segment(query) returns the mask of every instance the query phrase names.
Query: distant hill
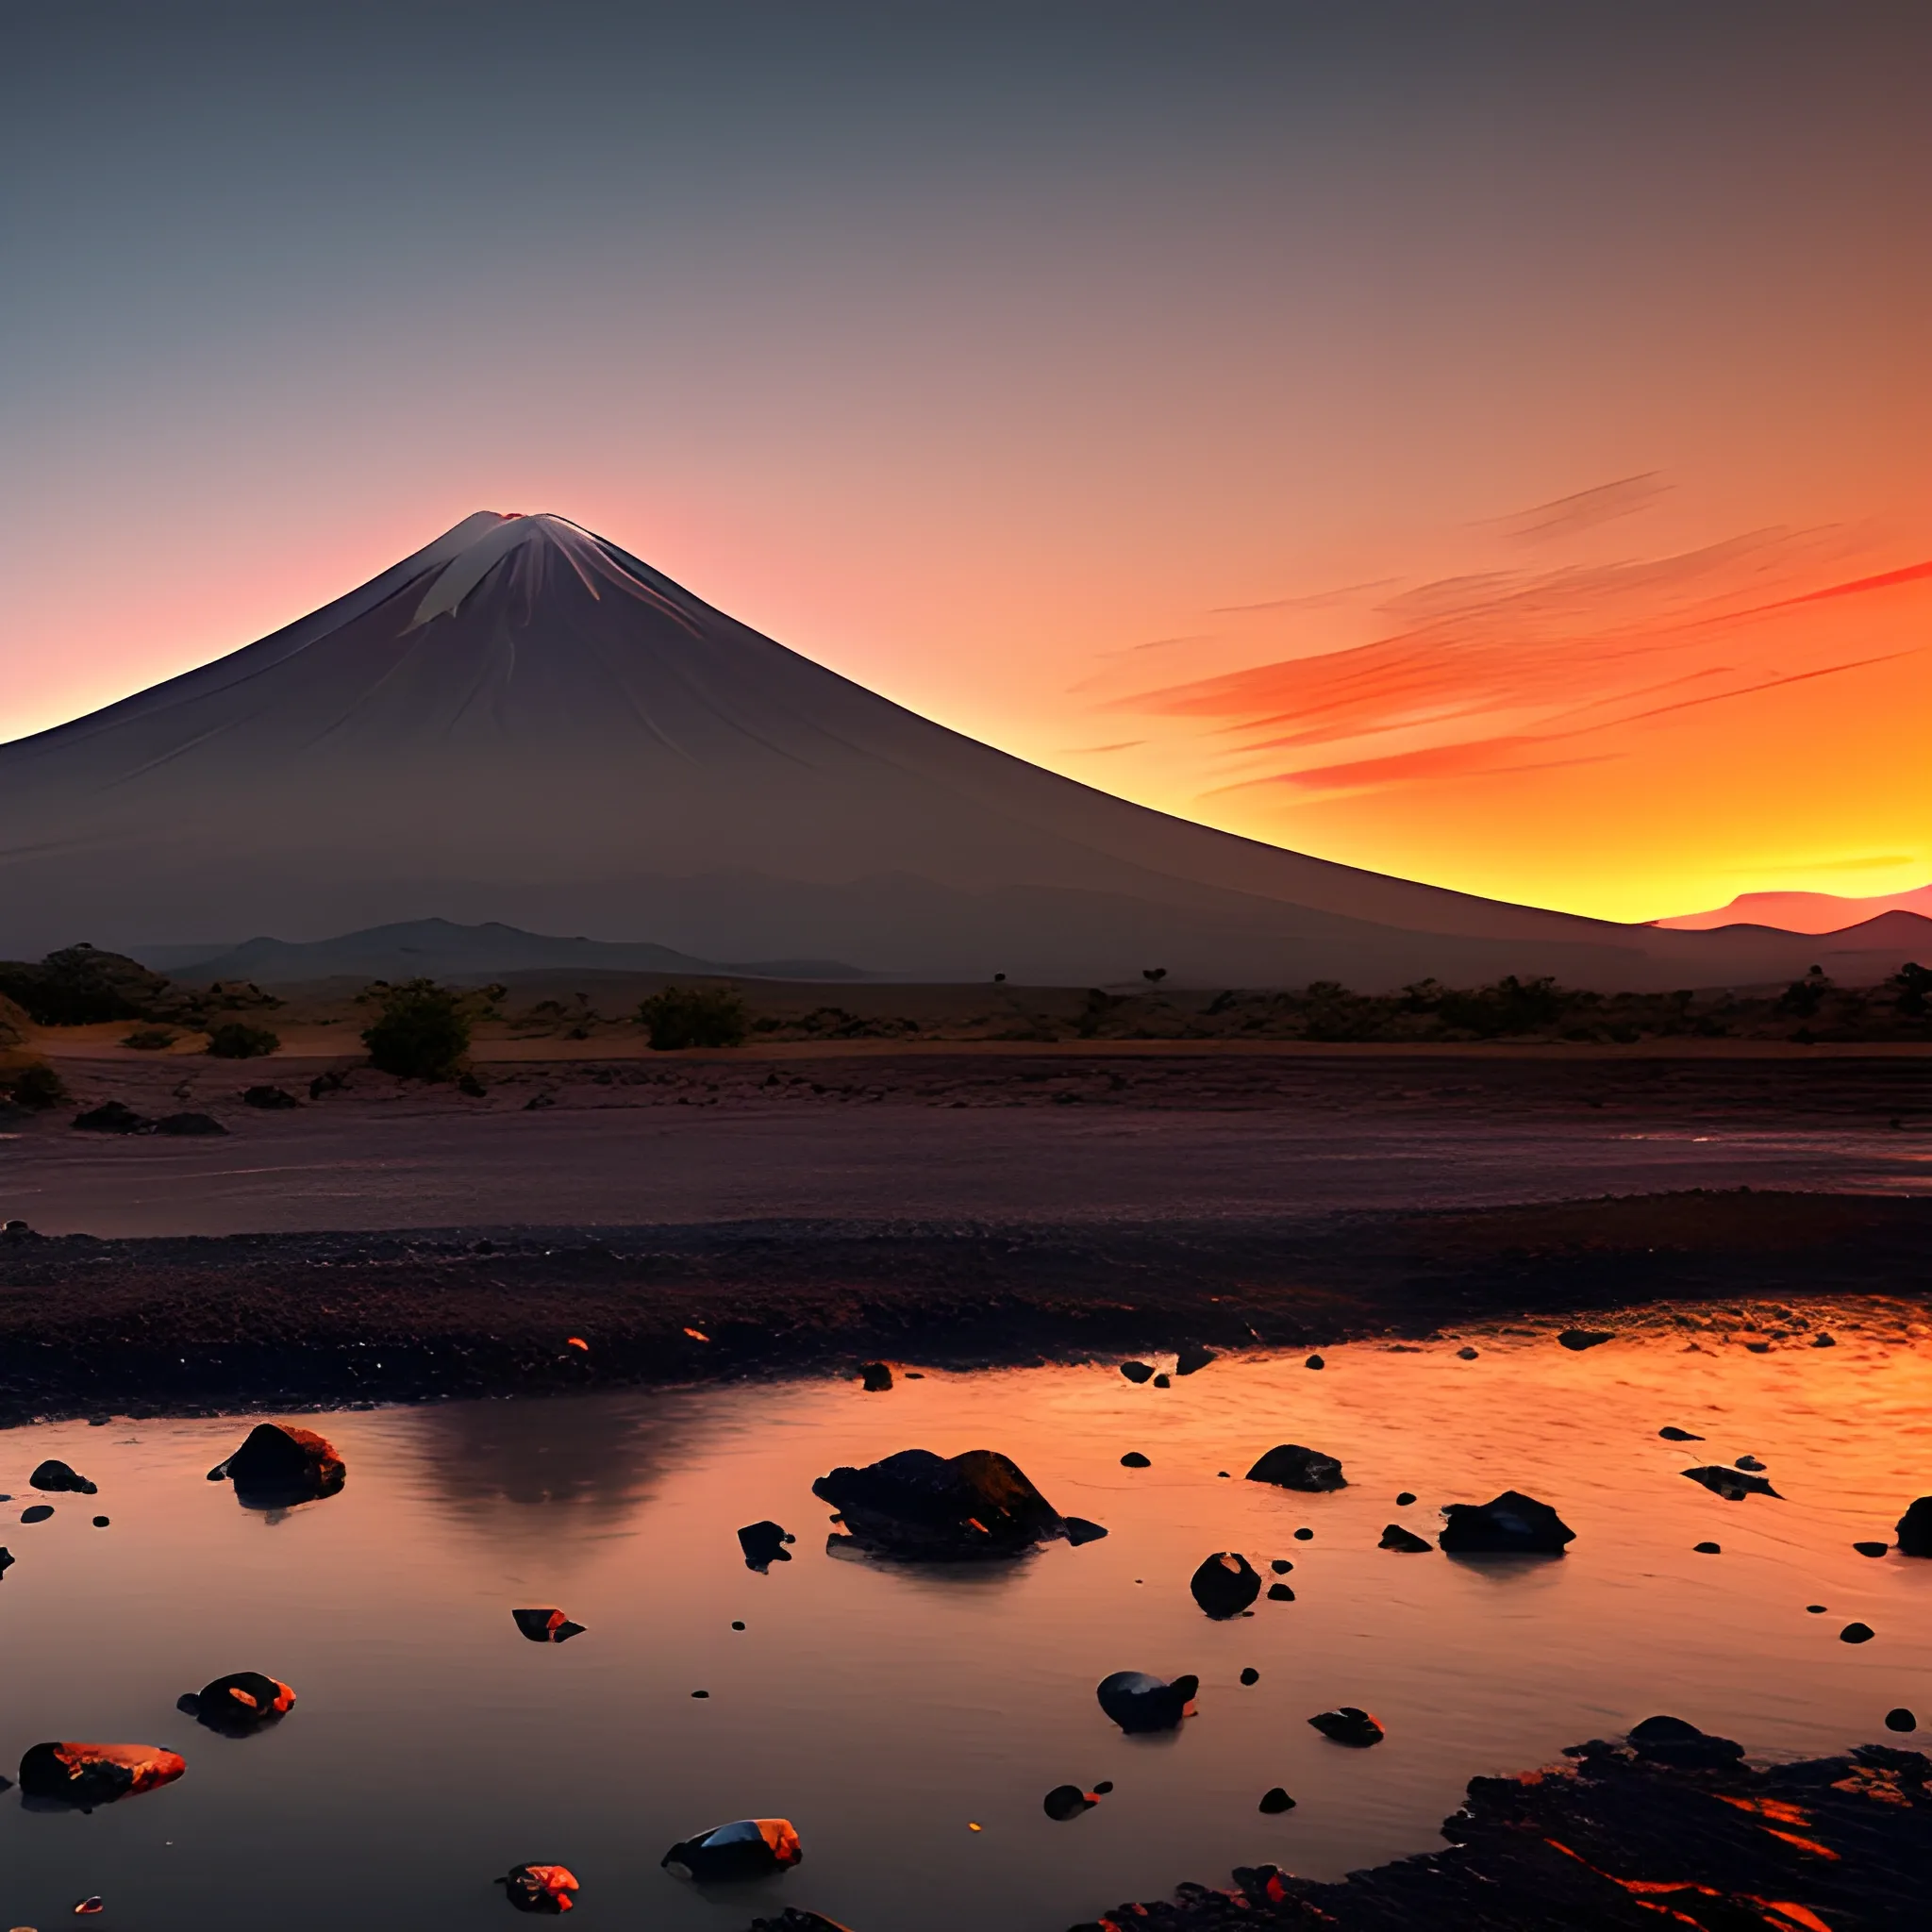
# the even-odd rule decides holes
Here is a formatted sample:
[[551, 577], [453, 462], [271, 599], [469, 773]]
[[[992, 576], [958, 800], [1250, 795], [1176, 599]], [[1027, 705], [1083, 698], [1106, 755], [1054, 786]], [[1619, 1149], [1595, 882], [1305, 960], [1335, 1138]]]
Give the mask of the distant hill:
[[1857, 898], [1806, 891], [1768, 891], [1740, 895], [1724, 908], [1656, 920], [1657, 927], [1685, 931], [1709, 930], [1740, 924], [1805, 934], [1840, 933], [1894, 910], [1932, 917], [1932, 883], [1901, 893]]
[[[1369, 992], [1432, 976], [1453, 986], [1546, 974], [1577, 988], [1660, 990], [1765, 982], [1805, 970], [1808, 941], [1750, 926], [1717, 935], [1598, 921], [1489, 900], [1336, 864], [1145, 808], [1032, 765], [906, 710], [736, 622], [621, 548], [559, 517], [484, 511], [344, 596], [265, 640], [61, 727], [0, 747], [0, 958], [30, 958], [77, 941], [241, 977], [508, 972], [518, 941], [427, 951], [318, 939], [421, 924], [431, 910], [465, 928], [588, 949], [599, 941], [538, 941], [539, 933], [653, 933], [683, 972], [706, 962], [846, 962], [898, 978], [1107, 985], [1165, 968], [1171, 985], [1290, 987], [1330, 978]], [[300, 934], [299, 947], [266, 941], [183, 962], [197, 938], [239, 932]]]
[[502, 974], [555, 969], [839, 981], [863, 980], [871, 975], [841, 961], [803, 959], [729, 962], [704, 959], [664, 946], [545, 936], [492, 922], [468, 927], [439, 918], [370, 928], [325, 941], [295, 943], [263, 936], [219, 951], [191, 947], [139, 948], [133, 957], [177, 980], [196, 984], [240, 979], [259, 984], [294, 984], [341, 976], [393, 980], [422, 976], [456, 983], [481, 982]]

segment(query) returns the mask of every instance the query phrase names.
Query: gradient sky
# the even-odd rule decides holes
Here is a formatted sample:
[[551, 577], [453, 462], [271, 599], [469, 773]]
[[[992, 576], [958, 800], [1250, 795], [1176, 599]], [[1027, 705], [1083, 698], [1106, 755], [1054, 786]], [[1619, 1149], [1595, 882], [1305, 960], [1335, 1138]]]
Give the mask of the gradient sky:
[[1908, 4], [1331, 4], [584, 5], [0, 5], [0, 739], [38, 730], [241, 645], [338, 593], [478, 508], [562, 512], [789, 644], [949, 724], [1130, 797], [1326, 857], [1510, 898], [1626, 918], [1685, 911], [1757, 889], [1883, 894], [1932, 877], [1932, 8]]

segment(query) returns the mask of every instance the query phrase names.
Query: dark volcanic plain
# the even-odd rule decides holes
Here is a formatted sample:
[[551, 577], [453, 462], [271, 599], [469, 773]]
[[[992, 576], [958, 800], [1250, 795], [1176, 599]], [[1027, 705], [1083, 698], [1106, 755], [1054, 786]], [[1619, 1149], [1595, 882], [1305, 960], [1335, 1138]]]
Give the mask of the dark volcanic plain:
[[[316, 1405], [845, 1369], [873, 1355], [961, 1366], [1176, 1347], [1304, 1346], [1370, 1335], [1419, 1337], [1509, 1316], [1554, 1322], [1585, 1310], [1721, 1300], [1768, 1330], [1791, 1298], [1923, 1295], [1932, 1249], [1928, 1062], [1918, 1056], [1579, 1056], [1572, 1052], [1191, 1052], [1174, 1049], [748, 1052], [496, 1066], [480, 1099], [349, 1071], [346, 1085], [308, 1100], [309, 1082], [341, 1061], [63, 1058], [76, 1108], [114, 1097], [149, 1115], [190, 1105], [215, 1113], [227, 1136], [189, 1141], [72, 1132], [72, 1108], [15, 1124], [0, 1157], [0, 1214], [30, 1224], [0, 1241], [0, 1415]], [[242, 1087], [270, 1079], [303, 1101], [281, 1112], [239, 1104]]]

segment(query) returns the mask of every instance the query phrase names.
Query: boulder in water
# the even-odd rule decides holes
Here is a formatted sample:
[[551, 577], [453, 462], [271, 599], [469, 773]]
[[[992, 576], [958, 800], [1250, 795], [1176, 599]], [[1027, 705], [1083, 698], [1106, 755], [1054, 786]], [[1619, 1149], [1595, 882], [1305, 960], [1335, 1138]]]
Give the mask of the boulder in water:
[[1101, 1681], [1095, 1694], [1104, 1713], [1125, 1733], [1150, 1733], [1176, 1728], [1190, 1713], [1190, 1707], [1200, 1687], [1197, 1675], [1186, 1674], [1170, 1681], [1139, 1672], [1115, 1672]]
[[586, 1626], [573, 1621], [559, 1608], [553, 1607], [533, 1607], [512, 1609], [512, 1617], [516, 1627], [527, 1641], [541, 1643], [561, 1643], [583, 1632]]
[[1456, 1555], [1562, 1555], [1574, 1535], [1553, 1507], [1521, 1492], [1508, 1490], [1483, 1506], [1449, 1505], [1442, 1511], [1448, 1522], [1437, 1540], [1443, 1552]]
[[1279, 1815], [1294, 1807], [1295, 1802], [1284, 1789], [1277, 1786], [1264, 1793], [1257, 1808], [1264, 1815]]
[[1061, 1784], [1048, 1792], [1042, 1802], [1042, 1809], [1048, 1817], [1056, 1822], [1067, 1822], [1098, 1804], [1098, 1797], [1076, 1785]]
[[699, 1882], [724, 1882], [758, 1879], [789, 1870], [803, 1859], [798, 1833], [789, 1821], [780, 1819], [738, 1820], [675, 1843], [660, 1861], [664, 1869]]
[[5, 1573], [16, 1560], [9, 1550], [0, 1545], [0, 1576], [4, 1576]]
[[88, 1809], [159, 1788], [182, 1776], [186, 1764], [178, 1755], [155, 1745], [52, 1741], [33, 1745], [21, 1759], [18, 1781], [25, 1798]]
[[1384, 1727], [1374, 1715], [1357, 1707], [1341, 1707], [1312, 1716], [1307, 1722], [1331, 1740], [1357, 1748], [1365, 1748], [1381, 1741], [1385, 1735]]
[[1853, 1547], [1857, 1554], [1869, 1558], [1882, 1558], [1888, 1554], [1890, 1546], [1883, 1541], [1858, 1541], [1854, 1542]]
[[1267, 1593], [1268, 1600], [1272, 1602], [1291, 1602], [1295, 1600], [1295, 1594], [1291, 1587], [1283, 1582], [1276, 1582], [1269, 1587]]
[[847, 1530], [858, 1543], [894, 1555], [939, 1558], [1013, 1555], [1066, 1535], [1065, 1522], [1013, 1461], [998, 1452], [974, 1449], [948, 1458], [912, 1448], [863, 1468], [840, 1467], [814, 1482], [813, 1492], [841, 1513]]
[[81, 1475], [64, 1461], [52, 1458], [42, 1461], [27, 1477], [31, 1487], [43, 1492], [69, 1492], [92, 1495], [98, 1493], [98, 1485]]
[[1174, 1374], [1185, 1377], [1199, 1372], [1217, 1358], [1215, 1351], [1202, 1344], [1191, 1343], [1184, 1346], [1178, 1351]]
[[1648, 1718], [1633, 1727], [1628, 1734], [1629, 1744], [1639, 1757], [1657, 1763], [1686, 1768], [1719, 1768], [1741, 1760], [1745, 1748], [1735, 1740], [1705, 1733], [1688, 1722], [1673, 1716], [1660, 1714]]
[[1873, 1628], [1864, 1623], [1856, 1621], [1846, 1624], [1840, 1633], [1840, 1640], [1848, 1644], [1860, 1644], [1872, 1641], [1875, 1634]]
[[1680, 1473], [1687, 1478], [1699, 1484], [1726, 1500], [1741, 1501], [1753, 1493], [1783, 1500], [1766, 1477], [1718, 1464], [1686, 1470]]
[[1222, 1621], [1233, 1617], [1251, 1607], [1260, 1592], [1261, 1579], [1243, 1555], [1218, 1551], [1204, 1560], [1191, 1578], [1190, 1591], [1198, 1606], [1208, 1617]]
[[35, 1524], [50, 1519], [56, 1513], [53, 1506], [42, 1504], [30, 1506], [22, 1512], [19, 1520], [24, 1524]]
[[1267, 1483], [1301, 1492], [1325, 1492], [1346, 1487], [1345, 1476], [1339, 1459], [1300, 1445], [1281, 1443], [1264, 1454], [1247, 1472], [1246, 1480]]
[[1918, 1722], [1915, 1712], [1908, 1707], [1899, 1707], [1888, 1711], [1884, 1721], [1887, 1728], [1896, 1733], [1907, 1733], [1917, 1729]]
[[1156, 1372], [1151, 1365], [1140, 1360], [1131, 1360], [1120, 1364], [1120, 1373], [1132, 1383], [1144, 1384], [1151, 1381]]
[[1702, 1437], [1674, 1425], [1666, 1425], [1658, 1430], [1659, 1437], [1666, 1441], [1675, 1442], [1704, 1441]]
[[1407, 1553], [1429, 1553], [1433, 1547], [1426, 1540], [1399, 1524], [1390, 1524], [1385, 1528], [1377, 1545], [1382, 1549]]
[[1561, 1346], [1574, 1352], [1581, 1352], [1607, 1342], [1615, 1339], [1614, 1332], [1573, 1327], [1560, 1332], [1556, 1338]]
[[873, 1361], [862, 1365], [860, 1371], [862, 1389], [868, 1392], [888, 1392], [893, 1386], [892, 1372], [889, 1364], [882, 1361]]
[[206, 1727], [228, 1735], [246, 1734], [284, 1716], [297, 1701], [291, 1687], [257, 1672], [235, 1672], [214, 1679], [198, 1692], [182, 1698], [177, 1706]]
[[228, 1458], [208, 1472], [208, 1481], [232, 1480], [238, 1501], [247, 1507], [277, 1508], [333, 1495], [345, 1485], [345, 1466], [328, 1440], [308, 1429], [265, 1423], [258, 1425]]
[[1064, 1518], [1067, 1540], [1071, 1545], [1077, 1547], [1091, 1541], [1105, 1539], [1108, 1533], [1106, 1527], [1090, 1520], [1074, 1516]]
[[1932, 1494], [1913, 1500], [1896, 1525], [1897, 1548], [1902, 1555], [1918, 1557], [1932, 1557]]
[[773, 1520], [764, 1520], [741, 1528], [737, 1534], [747, 1569], [765, 1574], [773, 1562], [788, 1562], [792, 1559], [788, 1545], [796, 1540]]
[[552, 1864], [522, 1864], [512, 1867], [508, 1874], [493, 1882], [503, 1887], [509, 1903], [521, 1912], [555, 1916], [573, 1910], [575, 1903], [570, 1894], [580, 1890], [579, 1882], [567, 1867]]
[[1151, 1467], [1151, 1460], [1143, 1453], [1137, 1451], [1128, 1451], [1120, 1457], [1120, 1466], [1135, 1469], [1142, 1469]]

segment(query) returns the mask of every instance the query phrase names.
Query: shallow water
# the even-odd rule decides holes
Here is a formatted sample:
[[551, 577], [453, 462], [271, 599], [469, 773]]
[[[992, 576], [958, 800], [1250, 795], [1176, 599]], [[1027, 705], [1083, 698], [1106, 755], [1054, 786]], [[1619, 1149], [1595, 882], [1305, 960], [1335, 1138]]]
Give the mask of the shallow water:
[[[924, 1378], [879, 1396], [827, 1383], [347, 1413], [321, 1423], [350, 1464], [345, 1491], [273, 1521], [202, 1476], [246, 1431], [233, 1420], [45, 1426], [0, 1435], [1, 1532], [19, 1560], [0, 1585], [0, 1764], [43, 1738], [162, 1742], [188, 1758], [180, 1783], [91, 1814], [48, 1814], [0, 1799], [0, 1921], [45, 1926], [97, 1891], [114, 1925], [154, 1932], [507, 1924], [509, 1907], [487, 1881], [518, 1861], [567, 1862], [584, 1882], [578, 1923], [734, 1932], [791, 1901], [872, 1932], [1057, 1931], [1116, 1902], [1267, 1858], [1319, 1877], [1430, 1847], [1469, 1776], [1546, 1762], [1565, 1745], [1668, 1709], [1769, 1754], [1823, 1752], [1878, 1738], [1891, 1706], [1932, 1713], [1932, 1563], [1855, 1554], [1932, 1485], [1932, 1337], [1874, 1308], [1816, 1351], [1800, 1336], [1759, 1356], [1710, 1330], [1665, 1330], [1571, 1356], [1545, 1336], [1471, 1334], [1481, 1356], [1338, 1346], [1318, 1374], [1293, 1359], [1224, 1360], [1163, 1391], [1097, 1367]], [[913, 1571], [828, 1557], [814, 1475], [911, 1445], [1010, 1453], [1060, 1509], [1107, 1524], [1108, 1540], [991, 1568]], [[1578, 1535], [1564, 1559], [1474, 1562], [1377, 1550], [1387, 1522], [1433, 1533], [1441, 1503], [1482, 1500], [1509, 1486], [1553, 1502]], [[658, 1869], [674, 1840], [741, 1815], [790, 1816], [808, 1856], [784, 1880], [702, 1894]], [[238, 1741], [201, 1731], [174, 1702], [219, 1673], [247, 1667], [291, 1682], [301, 1702], [274, 1733]], [[1092, 1687], [1119, 1668], [1200, 1674], [1199, 1714], [1175, 1737], [1126, 1739], [1100, 1715]], [[1213, 1624], [1193, 1607], [1187, 1576], [1214, 1549], [1291, 1558], [1295, 1601]], [[1306, 1498], [1239, 1480], [1257, 1454], [1286, 1440], [1341, 1456], [1350, 1488]], [[19, 1526], [30, 1467], [58, 1455], [100, 1483], [99, 1497], [58, 1497], [52, 1522]], [[1676, 1472], [1756, 1454], [1786, 1499], [1724, 1503]], [[743, 1568], [734, 1530], [768, 1515], [798, 1533], [794, 1560], [761, 1577]], [[1305, 1719], [1341, 1702], [1375, 1710], [1389, 1738], [1368, 1753], [1329, 1744]], [[509, 1609], [555, 1602], [589, 1627], [561, 1648], [521, 1641]], [[1097, 1809], [1060, 1824], [1040, 1809], [1051, 1786], [1116, 1782]], [[1281, 1818], [1255, 1810], [1274, 1783], [1299, 1801]], [[1707, 1437], [1702, 1445], [1660, 1441], [1667, 1422]], [[1837, 1637], [1856, 1618], [1878, 1634], [1857, 1648]]]

